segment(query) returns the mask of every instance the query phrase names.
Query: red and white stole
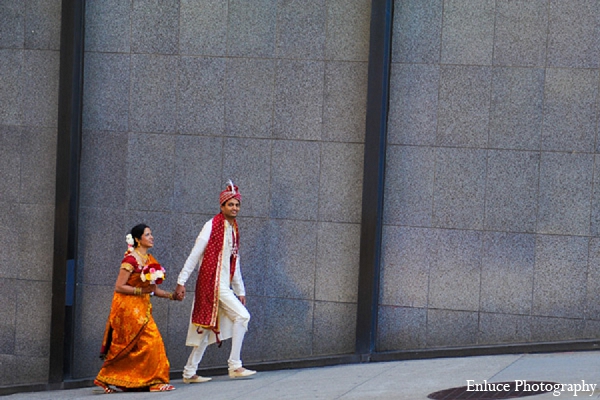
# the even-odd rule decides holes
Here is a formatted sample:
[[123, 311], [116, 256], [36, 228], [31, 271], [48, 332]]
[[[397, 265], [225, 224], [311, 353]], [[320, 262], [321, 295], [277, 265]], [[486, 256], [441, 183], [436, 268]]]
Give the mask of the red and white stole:
[[[220, 277], [222, 266], [222, 260], [225, 241], [225, 218], [223, 214], [219, 213], [212, 219], [212, 225], [211, 234], [205, 250], [198, 277], [196, 284], [195, 299], [192, 314], [192, 323], [202, 328], [213, 330], [218, 337], [219, 331], [218, 316], [219, 294]], [[239, 234], [237, 221], [233, 220], [233, 238], [232, 253], [230, 259], [230, 279], [233, 277], [236, 266], [239, 243]]]

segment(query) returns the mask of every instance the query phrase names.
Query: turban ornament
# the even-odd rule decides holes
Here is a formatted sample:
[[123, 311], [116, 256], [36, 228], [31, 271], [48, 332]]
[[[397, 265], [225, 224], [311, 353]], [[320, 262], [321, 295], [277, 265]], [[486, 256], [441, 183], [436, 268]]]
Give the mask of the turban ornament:
[[234, 198], [241, 202], [241, 195], [237, 186], [235, 186], [231, 180], [228, 180], [227, 186], [225, 190], [220, 193], [220, 203], [221, 205], [231, 199]]

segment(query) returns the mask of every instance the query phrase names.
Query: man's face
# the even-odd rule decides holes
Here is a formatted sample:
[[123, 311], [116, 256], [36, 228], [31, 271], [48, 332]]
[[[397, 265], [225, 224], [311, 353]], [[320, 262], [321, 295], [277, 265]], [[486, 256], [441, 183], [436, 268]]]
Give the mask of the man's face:
[[221, 211], [226, 218], [229, 219], [235, 219], [239, 211], [240, 207], [240, 202], [236, 199], [231, 199], [227, 201], [221, 206]]

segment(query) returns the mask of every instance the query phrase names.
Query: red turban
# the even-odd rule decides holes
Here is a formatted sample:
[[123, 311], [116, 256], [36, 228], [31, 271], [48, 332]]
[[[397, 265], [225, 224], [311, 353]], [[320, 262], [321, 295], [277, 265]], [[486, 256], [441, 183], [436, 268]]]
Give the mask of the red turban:
[[234, 198], [241, 202], [241, 194], [240, 194], [237, 186], [233, 184], [233, 183], [230, 179], [225, 190], [220, 193], [220, 203], [221, 205], [231, 199]]

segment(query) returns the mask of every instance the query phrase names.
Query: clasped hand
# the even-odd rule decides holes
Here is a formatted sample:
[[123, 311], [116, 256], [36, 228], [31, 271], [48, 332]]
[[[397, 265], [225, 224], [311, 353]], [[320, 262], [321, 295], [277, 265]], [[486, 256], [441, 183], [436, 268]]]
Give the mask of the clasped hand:
[[182, 301], [185, 297], [186, 291], [185, 286], [178, 284], [173, 295], [173, 297], [175, 300]]

